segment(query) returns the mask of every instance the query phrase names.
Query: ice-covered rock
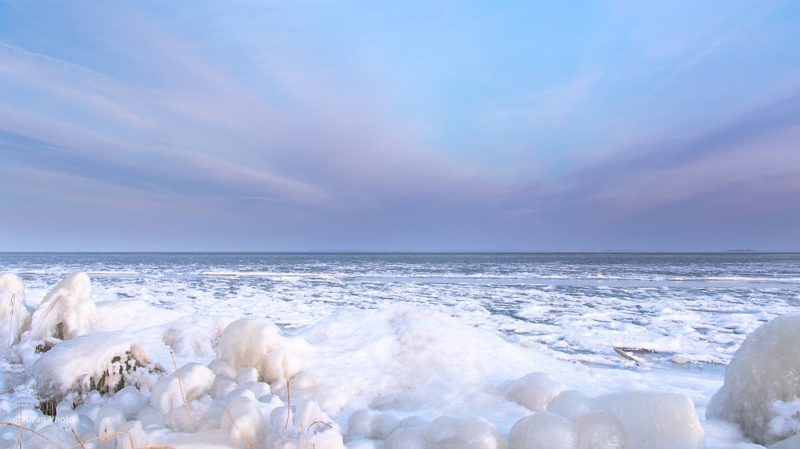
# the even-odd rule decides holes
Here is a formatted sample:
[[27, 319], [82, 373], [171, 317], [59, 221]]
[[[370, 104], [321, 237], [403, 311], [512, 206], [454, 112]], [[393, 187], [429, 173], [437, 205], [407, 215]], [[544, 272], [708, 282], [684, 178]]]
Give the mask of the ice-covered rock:
[[217, 375], [212, 385], [211, 389], [211, 393], [214, 398], [219, 399], [224, 399], [227, 395], [238, 387], [237, 383], [232, 379], [227, 376], [223, 375]]
[[243, 385], [252, 382], [257, 382], [259, 379], [259, 373], [255, 368], [251, 367], [242, 367], [237, 373], [235, 379], [239, 385]]
[[574, 420], [583, 415], [592, 411], [592, 404], [590, 398], [582, 392], [574, 390], [565, 390], [552, 399], [547, 406], [547, 412], [554, 413], [566, 418]]
[[511, 430], [508, 443], [509, 449], [575, 449], [577, 439], [571, 422], [563, 417], [549, 413], [536, 413], [517, 421]]
[[518, 379], [511, 384], [507, 397], [511, 400], [520, 404], [535, 412], [544, 412], [551, 400], [563, 391], [567, 389], [564, 384], [555, 380], [546, 373], [539, 373], [535, 372]]
[[[693, 401], [688, 396], [674, 393], [636, 391], [615, 393], [599, 396], [593, 400], [595, 409], [607, 411], [614, 415], [623, 428], [628, 449], [696, 449], [703, 441], [704, 431], [700, 424]], [[610, 428], [601, 431], [610, 435], [614, 435]]]
[[222, 360], [218, 359], [214, 359], [207, 365], [214, 373], [218, 375], [223, 375], [231, 379], [235, 379], [237, 372], [232, 366], [226, 362]]
[[209, 430], [205, 431], [192, 433], [172, 433], [158, 439], [157, 444], [153, 447], [167, 447], [171, 449], [230, 449], [238, 446], [231, 439], [227, 432], [220, 430]]
[[710, 401], [707, 411], [707, 417], [724, 419], [740, 424], [745, 434], [760, 443], [771, 444], [797, 434], [800, 427], [800, 409], [794, 414], [780, 412], [785, 404], [800, 400], [800, 344], [800, 314], [779, 317], [760, 327], [748, 336], [737, 351], [727, 368], [724, 383]]
[[89, 277], [86, 273], [78, 272], [70, 275], [59, 283], [50, 291], [32, 314], [31, 323], [31, 338], [39, 340], [56, 339], [69, 339], [84, 334], [90, 330], [96, 314], [96, 307], [91, 298], [91, 285]]
[[348, 439], [364, 438], [385, 440], [400, 423], [400, 419], [395, 414], [371, 409], [360, 409], [351, 415], [348, 421]]
[[139, 410], [148, 403], [148, 398], [143, 394], [142, 394], [138, 388], [132, 385], [128, 385], [117, 392], [114, 396], [114, 401], [123, 411], [126, 417], [135, 417]]
[[39, 430], [36, 434], [24, 441], [20, 448], [29, 449], [43, 449], [62, 448], [66, 449], [72, 447], [75, 441], [73, 435], [58, 427], [52, 424], [46, 426]]
[[24, 298], [24, 286], [22, 282], [15, 274], [9, 273], [0, 274], [0, 354], [6, 354], [12, 345], [19, 341], [21, 333], [29, 324], [30, 315], [25, 305]]
[[691, 399], [683, 394], [638, 391], [615, 393], [589, 398], [578, 392], [567, 391], [555, 398], [548, 408], [548, 413], [536, 413], [520, 420], [513, 425], [509, 438], [509, 449], [697, 449], [702, 443], [704, 434]]
[[126, 385], [139, 385], [150, 372], [160, 370], [153, 362], [151, 356], [140, 347], [135, 336], [124, 332], [97, 332], [59, 343], [43, 355], [33, 364], [31, 371], [36, 383], [37, 393], [41, 399], [58, 402], [68, 393], [82, 394], [94, 390], [113, 392], [120, 390]]
[[499, 447], [499, 433], [494, 424], [480, 417], [464, 417], [442, 416], [431, 422], [424, 432], [424, 438], [429, 447], [446, 447], [470, 449], [495, 449]]
[[153, 387], [150, 398], [150, 404], [165, 415], [206, 393], [210, 391], [215, 379], [215, 374], [207, 366], [197, 363], [190, 363], [182, 367], [176, 372], [171, 375], [162, 377]]
[[252, 319], [240, 319], [228, 325], [225, 329], [219, 342], [218, 358], [228, 364], [237, 371], [237, 377], [241, 368], [254, 368], [258, 371], [259, 379], [267, 382], [284, 384], [300, 372], [303, 355], [309, 350], [309, 345], [300, 339], [282, 337], [279, 329], [271, 323]]
[[106, 405], [101, 408], [95, 421], [96, 429], [96, 434], [102, 439], [106, 440], [113, 434], [123, 425], [127, 422], [125, 412], [119, 407], [115, 405]]
[[578, 418], [575, 422], [575, 428], [577, 439], [577, 444], [576, 449], [625, 449], [628, 447], [624, 429], [616, 416], [609, 412], [605, 411], [597, 411], [588, 413]]
[[330, 449], [344, 449], [343, 439], [338, 426], [327, 414], [323, 412], [318, 404], [312, 400], [306, 400], [301, 403], [298, 406], [292, 420], [295, 427], [299, 434], [299, 447], [314, 447]]
[[384, 444], [384, 449], [425, 449], [426, 447], [425, 439], [423, 431], [419, 428], [407, 427], [403, 427], [397, 429], [389, 435]]
[[236, 442], [239, 447], [257, 447], [260, 442], [264, 437], [266, 430], [266, 426], [256, 400], [244, 397], [240, 397], [230, 401], [225, 409], [222, 417], [221, 426], [222, 430], [228, 432], [232, 440]]

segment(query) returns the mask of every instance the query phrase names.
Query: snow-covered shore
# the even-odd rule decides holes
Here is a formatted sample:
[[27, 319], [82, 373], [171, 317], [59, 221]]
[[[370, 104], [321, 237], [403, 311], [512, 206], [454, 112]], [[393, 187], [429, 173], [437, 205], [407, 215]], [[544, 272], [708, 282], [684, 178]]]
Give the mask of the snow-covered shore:
[[[0, 429], [2, 447], [131, 447], [385, 448], [546, 448], [550, 449], [625, 448], [634, 449], [745, 448], [749, 439], [791, 448], [799, 427], [800, 357], [786, 340], [798, 337], [797, 317], [783, 318], [759, 330], [749, 349], [735, 358], [724, 389], [712, 402], [708, 420], [704, 411], [720, 381], [688, 372], [607, 369], [564, 360], [547, 347], [533, 343], [515, 345], [490, 330], [468, 326], [452, 316], [422, 306], [396, 305], [376, 310], [347, 309], [288, 333], [264, 319], [202, 316], [166, 310], [135, 299], [94, 302], [89, 276], [78, 272], [54, 287], [36, 307], [26, 308], [24, 287], [18, 277], [6, 273], [0, 280], [0, 337], [6, 371], [0, 403], [1, 421], [13, 423]], [[41, 401], [51, 403], [55, 416], [44, 416], [38, 408]]]

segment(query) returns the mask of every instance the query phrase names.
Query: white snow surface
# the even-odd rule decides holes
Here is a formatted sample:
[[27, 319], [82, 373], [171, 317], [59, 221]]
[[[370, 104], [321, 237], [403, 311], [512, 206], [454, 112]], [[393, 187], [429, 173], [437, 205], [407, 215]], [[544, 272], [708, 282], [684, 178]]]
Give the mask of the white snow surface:
[[[570, 311], [563, 303], [574, 300], [546, 288], [520, 290], [502, 284], [493, 288], [491, 295], [507, 295], [513, 320], [469, 299], [473, 291], [486, 288], [480, 279], [439, 287], [436, 283], [360, 284], [361, 303], [348, 304], [342, 300], [347, 283], [335, 276], [260, 272], [215, 279], [212, 266], [199, 282], [180, 278], [142, 283], [134, 278], [115, 278], [110, 269], [101, 275], [72, 275], [52, 289], [34, 275], [24, 304], [40, 313], [37, 322], [49, 331], [33, 333], [30, 323], [22, 323], [0, 380], [0, 421], [19, 422], [40, 434], [0, 427], [0, 447], [14, 443], [19, 436], [26, 447], [46, 447], [41, 435], [51, 439], [51, 447], [70, 447], [76, 443], [72, 431], [98, 447], [150, 446], [229, 448], [485, 448], [758, 449], [729, 417], [705, 413], [710, 398], [722, 383], [722, 369], [704, 369], [706, 363], [726, 362], [746, 333], [786, 309], [723, 311], [711, 302], [689, 306], [673, 298], [671, 290], [653, 289], [666, 299], [657, 305], [643, 303], [640, 315], [607, 307]], [[135, 352], [158, 371], [139, 371], [120, 392], [102, 395], [85, 391], [86, 380], [109, 370], [109, 361], [120, 352]], [[767, 428], [784, 436], [796, 430], [797, 397], [781, 396], [772, 400]], [[60, 403], [55, 421], [36, 410], [37, 395], [71, 392], [73, 400]], [[235, 297], [214, 300], [209, 291], [229, 288], [232, 282], [243, 282]], [[249, 280], [270, 276], [271, 294], [259, 293]], [[631, 348], [639, 366], [614, 354], [612, 346]], [[443, 293], [446, 286], [454, 299], [432, 304], [422, 299]], [[55, 345], [47, 353], [37, 354], [33, 347], [43, 340]], [[404, 292], [408, 301], [381, 300]], [[288, 302], [287, 291], [303, 297]]]

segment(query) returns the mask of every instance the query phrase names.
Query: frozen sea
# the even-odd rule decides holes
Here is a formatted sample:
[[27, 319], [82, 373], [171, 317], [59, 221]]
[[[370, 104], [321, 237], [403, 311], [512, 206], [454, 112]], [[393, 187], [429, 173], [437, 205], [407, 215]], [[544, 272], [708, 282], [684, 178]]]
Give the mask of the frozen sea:
[[[348, 355], [365, 353], [366, 340], [385, 338], [387, 332], [369, 332], [370, 325], [387, 326], [403, 341], [402, 329], [418, 325], [411, 334], [452, 330], [429, 346], [442, 357], [462, 360], [466, 353], [476, 365], [504, 364], [497, 354], [474, 354], [470, 351], [492, 352], [492, 348], [474, 348], [470, 328], [497, 335], [510, 346], [533, 350], [580, 373], [569, 387], [599, 393], [631, 388], [685, 393], [693, 399], [701, 417], [711, 395], [721, 385], [725, 366], [748, 333], [776, 316], [800, 312], [800, 253], [729, 252], [722, 253], [252, 253], [0, 253], [0, 272], [15, 272], [25, 283], [27, 304], [34, 308], [51, 287], [71, 272], [84, 271], [91, 277], [94, 301], [105, 305], [137, 303], [136, 313], [156, 314], [161, 309], [169, 317], [209, 317], [226, 323], [241, 317], [265, 318], [279, 326], [286, 335], [299, 335], [311, 341], [343, 332], [330, 324], [314, 329], [333, 320], [360, 331], [341, 344], [351, 349], [353, 339], [362, 339]], [[453, 413], [452, 406], [423, 404], [418, 397], [381, 396], [380, 392], [365, 391], [361, 401], [331, 395], [329, 408], [343, 411], [336, 419], [346, 426], [347, 414], [359, 406], [427, 409], [429, 418], [440, 412]], [[330, 354], [330, 360], [315, 362], [320, 370], [348, 369], [363, 362], [338, 358], [344, 354], [333, 345], [317, 354]], [[505, 406], [495, 412], [481, 412], [505, 433], [520, 413]], [[710, 441], [739, 441], [734, 431], [706, 427]], [[201, 351], [179, 353], [182, 362], [210, 358]], [[373, 367], [363, 367], [364, 383], [386, 374]], [[463, 410], [485, 410], [485, 402], [459, 403]], [[638, 364], [620, 356], [615, 347], [638, 360]], [[448, 318], [446, 324], [429, 318], [433, 315]], [[4, 394], [11, 394], [15, 387], [6, 382]], [[419, 358], [431, 357], [420, 349]], [[156, 319], [146, 324], [163, 324]]]
[[397, 303], [436, 309], [469, 325], [492, 329], [511, 341], [535, 341], [551, 348], [565, 359], [614, 366], [626, 365], [612, 346], [648, 350], [642, 354], [654, 365], [667, 369], [708, 368], [726, 363], [746, 334], [775, 316], [800, 311], [800, 254], [740, 252], [699, 254], [596, 253], [541, 254], [477, 253], [307, 253], [289, 254], [255, 253], [1, 253], [0, 272], [15, 272], [25, 281], [28, 301], [34, 303], [70, 272], [85, 271], [92, 277], [95, 301], [135, 298], [161, 308], [209, 316], [264, 317], [287, 329], [310, 325], [340, 309], [381, 309]]

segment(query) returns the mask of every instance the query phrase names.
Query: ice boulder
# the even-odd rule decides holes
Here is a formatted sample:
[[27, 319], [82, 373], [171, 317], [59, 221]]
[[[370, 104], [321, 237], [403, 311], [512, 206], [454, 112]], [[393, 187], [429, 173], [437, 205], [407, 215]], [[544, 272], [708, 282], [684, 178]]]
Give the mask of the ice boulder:
[[181, 367], [178, 371], [171, 375], [162, 377], [153, 387], [150, 399], [150, 404], [161, 411], [165, 415], [199, 397], [207, 393], [211, 390], [216, 375], [205, 365], [197, 363], [191, 363]]
[[424, 439], [429, 447], [440, 448], [483, 449], [496, 449], [500, 446], [498, 430], [494, 424], [480, 417], [464, 417], [442, 416], [432, 421], [424, 431]]
[[10, 273], [0, 274], [0, 353], [5, 354], [13, 344], [17, 343], [23, 330], [29, 323], [30, 314], [25, 306], [24, 299], [24, 286], [22, 282], [15, 274]]
[[510, 432], [508, 445], [509, 449], [576, 449], [576, 436], [571, 422], [560, 416], [549, 413], [535, 413], [516, 422]]
[[138, 345], [134, 335], [123, 332], [98, 332], [59, 343], [45, 353], [33, 364], [31, 371], [36, 383], [37, 395], [44, 401], [51, 401], [56, 404], [69, 393], [82, 395], [93, 390], [104, 392], [115, 392], [120, 390], [126, 385], [137, 385], [151, 372], [162, 370], [159, 366], [153, 363], [153, 358]]
[[79, 272], [70, 275], [55, 286], [46, 296], [33, 313], [31, 320], [31, 338], [39, 340], [46, 340], [54, 338], [64, 340], [85, 334], [91, 327], [96, 315], [96, 307], [91, 298], [91, 285], [89, 277], [86, 273]]
[[400, 423], [400, 419], [394, 413], [368, 409], [360, 409], [351, 415], [348, 421], [348, 439], [364, 438], [377, 439], [386, 439]]
[[565, 385], [555, 380], [547, 374], [535, 372], [514, 381], [511, 385], [507, 395], [507, 398], [536, 412], [544, 412], [551, 400], [563, 391], [567, 389]]
[[318, 404], [312, 400], [305, 400], [297, 406], [296, 412], [292, 417], [293, 424], [300, 434], [299, 443], [299, 447], [304, 448], [309, 447], [323, 449], [344, 449], [344, 442], [338, 426], [327, 414], [323, 412]]
[[384, 449], [425, 449], [426, 445], [423, 431], [421, 429], [410, 427], [401, 427], [392, 432], [386, 440], [384, 445]]
[[625, 432], [619, 420], [616, 416], [609, 412], [604, 411], [591, 412], [579, 417], [575, 422], [575, 428], [577, 439], [577, 449], [624, 449], [628, 448]]
[[772, 444], [800, 433], [800, 408], [794, 413], [786, 412], [786, 405], [800, 400], [800, 344], [800, 314], [779, 317], [760, 327], [748, 336], [737, 351], [727, 368], [723, 385], [712, 398], [707, 409], [707, 417], [724, 419], [738, 423], [745, 434], [762, 444]]
[[[593, 399], [595, 410], [610, 412], [618, 421], [624, 432], [628, 449], [695, 449], [703, 442], [704, 432], [699, 421], [693, 401], [687, 396], [682, 394], [640, 391], [607, 394]], [[584, 423], [593, 427], [597, 426], [594, 430], [588, 429], [583, 432], [588, 435], [593, 434], [595, 439], [599, 433], [608, 434], [611, 439], [619, 439], [613, 420], [606, 420], [605, 424], [599, 423]]]
[[582, 392], [574, 390], [565, 390], [552, 399], [547, 406], [547, 412], [554, 413], [566, 418], [573, 420], [583, 415], [592, 411], [592, 403], [590, 398]]
[[241, 447], [257, 447], [259, 442], [263, 439], [266, 431], [266, 426], [256, 400], [246, 397], [240, 397], [230, 401], [224, 411], [222, 417], [221, 426], [222, 430], [228, 432], [231, 438]]
[[153, 445], [153, 448], [163, 447], [171, 449], [229, 449], [240, 446], [234, 444], [227, 432], [220, 430], [209, 430], [205, 431], [192, 433], [169, 433], [157, 440], [157, 445]]
[[218, 359], [225, 362], [237, 371], [237, 376], [240, 369], [251, 367], [257, 369], [259, 376], [259, 380], [263, 380], [271, 384], [275, 382], [284, 384], [301, 371], [302, 356], [309, 350], [310, 346], [302, 340], [282, 337], [277, 327], [271, 323], [252, 319], [240, 319], [228, 325], [225, 329], [219, 342]]

